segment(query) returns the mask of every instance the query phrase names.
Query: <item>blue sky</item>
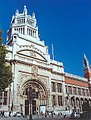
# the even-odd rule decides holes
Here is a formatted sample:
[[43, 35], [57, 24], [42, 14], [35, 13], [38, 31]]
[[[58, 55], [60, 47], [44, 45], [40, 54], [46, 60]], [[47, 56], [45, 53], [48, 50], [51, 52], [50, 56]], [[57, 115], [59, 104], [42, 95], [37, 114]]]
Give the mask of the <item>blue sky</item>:
[[4, 31], [4, 39], [6, 40], [7, 29], [8, 31], [10, 24], [10, 22], [13, 14], [14, 15], [17, 8], [21, 14], [22, 13], [24, 5], [26, 5], [28, 10], [28, 14], [32, 14], [32, 12], [35, 12], [38, 24], [41, 40], [44, 40], [46, 45], [50, 46], [49, 47], [49, 52], [51, 55], [51, 45], [53, 42], [54, 48], [54, 56], [55, 60], [60, 61], [64, 63], [65, 71], [67, 72], [81, 76], [83, 76], [83, 55], [85, 52], [88, 59], [91, 64], [91, 1], [89, 0], [4, 0], [0, 2], [0, 29], [1, 27]]

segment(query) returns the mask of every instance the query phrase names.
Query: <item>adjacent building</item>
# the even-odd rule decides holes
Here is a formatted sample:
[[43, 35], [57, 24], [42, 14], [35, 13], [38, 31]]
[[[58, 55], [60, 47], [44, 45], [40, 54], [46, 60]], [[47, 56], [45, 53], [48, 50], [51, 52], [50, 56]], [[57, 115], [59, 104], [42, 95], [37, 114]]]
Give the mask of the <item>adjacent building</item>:
[[74, 110], [79, 112], [82, 111], [82, 105], [84, 100], [88, 100], [90, 104], [91, 100], [91, 88], [90, 90], [91, 82], [91, 70], [89, 66], [89, 62], [84, 54], [84, 77], [82, 77], [68, 73], [65, 72], [63, 63], [53, 60], [50, 58], [50, 54], [48, 52], [48, 46], [46, 46], [44, 41], [40, 40], [40, 39], [37, 22], [36, 18], [35, 13], [32, 13], [32, 15], [28, 15], [26, 6], [24, 6], [23, 13], [19, 13], [17, 9], [15, 15], [16, 16], [12, 16], [10, 27], [7, 34], [7, 43], [6, 45], [8, 53], [6, 57], [7, 61], [8, 60], [12, 67], [13, 76], [13, 81], [11, 85], [0, 95], [0, 111], [4, 110], [5, 111], [17, 111], [22, 113], [25, 115], [29, 115], [30, 111], [31, 111], [33, 115], [35, 112], [56, 111], [63, 111], [67, 110], [71, 111]]

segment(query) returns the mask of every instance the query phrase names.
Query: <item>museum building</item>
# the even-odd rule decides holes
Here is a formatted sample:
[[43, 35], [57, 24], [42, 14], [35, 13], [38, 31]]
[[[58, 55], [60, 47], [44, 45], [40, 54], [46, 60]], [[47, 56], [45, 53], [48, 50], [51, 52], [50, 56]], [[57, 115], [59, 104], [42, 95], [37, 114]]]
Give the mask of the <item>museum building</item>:
[[82, 105], [85, 100], [89, 101], [89, 104], [91, 104], [91, 71], [88, 60], [87, 59], [85, 55], [84, 56], [84, 77], [82, 77], [68, 73], [64, 71], [64, 66], [62, 62], [54, 61], [56, 60], [50, 58], [50, 54], [48, 52], [48, 46], [46, 46], [44, 41], [40, 40], [40, 39], [37, 22], [36, 18], [35, 13], [32, 13], [32, 15], [28, 15], [26, 6], [24, 6], [23, 13], [19, 13], [17, 9], [15, 15], [16, 16], [12, 16], [10, 27], [7, 33], [7, 41], [6, 46], [8, 53], [6, 57], [12, 68], [13, 76], [13, 81], [11, 85], [0, 95], [0, 111], [4, 110], [5, 111], [21, 112], [25, 115], [29, 115], [30, 111], [31, 111], [33, 115], [35, 112], [41, 113], [39, 112], [52, 111], [64, 111], [68, 110], [70, 111], [74, 110], [78, 112], [82, 112]]

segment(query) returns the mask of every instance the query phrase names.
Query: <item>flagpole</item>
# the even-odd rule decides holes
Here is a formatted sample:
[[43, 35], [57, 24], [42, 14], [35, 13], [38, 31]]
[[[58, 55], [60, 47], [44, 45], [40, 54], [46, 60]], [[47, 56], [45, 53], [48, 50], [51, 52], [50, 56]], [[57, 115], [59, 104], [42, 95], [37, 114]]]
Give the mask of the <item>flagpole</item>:
[[54, 61], [54, 48], [53, 44], [51, 44], [52, 48], [52, 58]]

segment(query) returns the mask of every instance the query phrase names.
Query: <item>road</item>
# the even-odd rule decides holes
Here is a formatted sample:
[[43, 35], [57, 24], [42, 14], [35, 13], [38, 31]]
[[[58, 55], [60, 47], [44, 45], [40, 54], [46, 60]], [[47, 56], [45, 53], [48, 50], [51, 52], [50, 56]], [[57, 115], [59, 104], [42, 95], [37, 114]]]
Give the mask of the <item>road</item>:
[[[88, 120], [86, 119], [74, 119], [62, 118], [58, 117], [60, 118], [55, 118], [49, 117], [51, 118], [37, 118], [32, 120]], [[29, 120], [29, 119], [18, 117], [0, 117], [0, 120]], [[90, 120], [91, 120], [91, 119], [87, 119]]]
[[[41, 117], [37, 116], [33, 116], [33, 120], [91, 120], [91, 117], [90, 119], [86, 119], [76, 118], [70, 119], [66, 117], [66, 118], [60, 116], [56, 116], [47, 118], [45, 118], [42, 116], [43, 117], [39, 116]], [[28, 118], [18, 117], [0, 117], [0, 120], [30, 120]]]
[[[27, 118], [15, 117], [0, 117], [0, 120], [30, 120]], [[51, 118], [37, 118], [32, 120], [69, 120], [67, 118], [63, 119], [64, 118], [55, 118], [49, 117]]]

